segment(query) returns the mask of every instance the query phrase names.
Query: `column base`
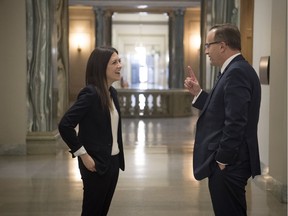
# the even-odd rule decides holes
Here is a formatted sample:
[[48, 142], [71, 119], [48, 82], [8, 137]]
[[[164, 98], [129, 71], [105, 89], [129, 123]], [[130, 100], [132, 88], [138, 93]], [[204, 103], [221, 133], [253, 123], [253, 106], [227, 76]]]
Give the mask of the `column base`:
[[26, 139], [27, 151], [27, 155], [31, 155], [48, 154], [56, 154], [61, 139], [58, 130], [54, 130], [56, 131], [46, 132], [28, 132]]
[[254, 183], [258, 186], [263, 190], [266, 190], [272, 193], [279, 201], [283, 203], [287, 203], [288, 192], [287, 189], [287, 184], [280, 182], [269, 175], [268, 168], [268, 167], [262, 164], [262, 168], [263, 172], [262, 175], [258, 176], [257, 176], [253, 179]]

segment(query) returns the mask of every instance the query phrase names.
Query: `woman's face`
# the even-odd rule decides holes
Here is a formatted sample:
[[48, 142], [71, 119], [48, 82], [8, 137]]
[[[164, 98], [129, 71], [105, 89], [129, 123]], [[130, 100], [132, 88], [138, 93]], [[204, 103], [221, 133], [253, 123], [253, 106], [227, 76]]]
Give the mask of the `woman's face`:
[[107, 66], [106, 73], [107, 78], [108, 86], [112, 85], [113, 82], [118, 81], [121, 79], [121, 74], [120, 72], [122, 67], [121, 60], [116, 52], [114, 52], [111, 57], [109, 61]]

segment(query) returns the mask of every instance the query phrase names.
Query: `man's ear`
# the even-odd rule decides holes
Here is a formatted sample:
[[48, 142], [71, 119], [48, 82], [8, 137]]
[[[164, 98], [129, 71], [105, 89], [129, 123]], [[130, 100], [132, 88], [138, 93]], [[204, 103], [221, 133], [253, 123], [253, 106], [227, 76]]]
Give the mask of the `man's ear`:
[[220, 45], [221, 50], [224, 51], [228, 48], [228, 46], [225, 42], [221, 42]]

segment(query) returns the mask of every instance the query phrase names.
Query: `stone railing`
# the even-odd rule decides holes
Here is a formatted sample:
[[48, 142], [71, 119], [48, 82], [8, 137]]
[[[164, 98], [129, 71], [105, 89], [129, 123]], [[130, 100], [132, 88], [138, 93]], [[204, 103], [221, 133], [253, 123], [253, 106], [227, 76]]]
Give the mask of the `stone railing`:
[[173, 117], [192, 116], [192, 105], [191, 107], [192, 98], [191, 94], [187, 90], [179, 89], [160, 90], [154, 89], [148, 89], [144, 90], [138, 89], [117, 89], [121, 111], [122, 117], [130, 118], [137, 117]]

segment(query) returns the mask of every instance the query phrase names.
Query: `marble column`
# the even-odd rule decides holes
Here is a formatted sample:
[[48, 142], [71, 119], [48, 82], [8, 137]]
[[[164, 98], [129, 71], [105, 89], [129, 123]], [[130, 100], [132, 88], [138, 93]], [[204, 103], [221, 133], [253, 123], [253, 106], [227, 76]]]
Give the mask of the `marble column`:
[[68, 37], [69, 33], [68, 28], [68, 0], [58, 0], [56, 6], [56, 17], [57, 39], [57, 76], [56, 78], [58, 86], [55, 85], [54, 91], [57, 96], [58, 101], [57, 102], [57, 107], [55, 106], [57, 112], [55, 116], [56, 116], [56, 123], [58, 122], [64, 113], [67, 109], [69, 105], [69, 98], [68, 93], [69, 95], [68, 84], [69, 60]]
[[26, 0], [27, 26], [27, 108], [28, 112], [27, 123], [27, 154], [48, 153], [55, 152], [55, 145], [59, 136], [57, 128], [57, 124], [60, 117], [66, 108], [68, 103], [67, 97], [68, 89], [67, 81], [68, 65], [68, 33], [67, 29], [68, 13], [68, 0]]
[[95, 46], [109, 46], [111, 45], [112, 37], [112, 12], [108, 10], [103, 10], [103, 8], [95, 7], [94, 6], [95, 20], [95, 42]]
[[44, 131], [52, 129], [52, 111], [52, 78], [53, 66], [48, 63], [52, 61], [52, 55], [50, 46], [52, 45], [52, 37], [53, 31], [49, 22], [51, 18], [49, 12], [49, 6], [52, 6], [47, 1], [35, 0], [26, 0], [27, 20], [27, 75], [28, 99], [27, 103], [28, 109], [28, 122], [27, 128], [28, 132], [37, 131]]
[[185, 73], [184, 68], [184, 48], [183, 44], [184, 34], [184, 19], [185, 9], [181, 8], [179, 8], [169, 13], [169, 68], [169, 88], [183, 88], [184, 74]]

